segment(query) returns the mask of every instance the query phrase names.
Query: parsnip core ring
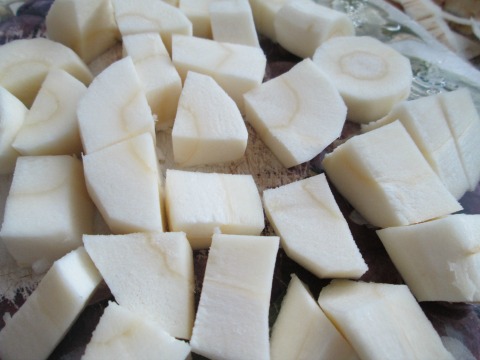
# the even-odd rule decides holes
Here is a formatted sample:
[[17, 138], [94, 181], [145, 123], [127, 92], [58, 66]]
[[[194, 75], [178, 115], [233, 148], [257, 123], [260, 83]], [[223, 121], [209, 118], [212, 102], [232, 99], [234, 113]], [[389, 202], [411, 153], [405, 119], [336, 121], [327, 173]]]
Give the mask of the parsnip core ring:
[[354, 51], [340, 58], [340, 65], [344, 73], [360, 80], [377, 80], [385, 77], [388, 71], [388, 66], [384, 59], [373, 54], [363, 51]]

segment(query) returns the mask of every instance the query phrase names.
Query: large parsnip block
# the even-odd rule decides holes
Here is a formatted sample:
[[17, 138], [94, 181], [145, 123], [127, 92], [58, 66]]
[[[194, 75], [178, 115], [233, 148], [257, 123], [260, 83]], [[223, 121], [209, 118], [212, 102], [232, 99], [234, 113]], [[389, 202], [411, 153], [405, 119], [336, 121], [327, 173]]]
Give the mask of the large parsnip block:
[[171, 127], [175, 118], [179, 98], [182, 88], [182, 81], [171, 60], [169, 54], [158, 33], [140, 33], [142, 34], [127, 35], [122, 38], [125, 55], [132, 57], [133, 62], [141, 83], [144, 89], [147, 100], [151, 110], [156, 117], [156, 129], [161, 130]]
[[350, 345], [323, 312], [304, 283], [296, 276], [292, 274], [291, 279], [281, 305], [279, 313], [272, 328], [270, 343], [270, 354], [272, 360], [309, 359], [334, 359], [355, 360], [359, 358]]
[[25, 120], [28, 110], [22, 102], [7, 90], [0, 86], [0, 174], [8, 174], [13, 172], [17, 158], [20, 154], [11, 146], [17, 134]]
[[370, 224], [380, 227], [407, 225], [428, 220], [459, 211], [463, 208], [444, 185], [425, 159], [399, 120], [367, 133], [355, 136], [338, 147], [331, 153], [326, 156], [322, 163], [327, 175], [334, 185], [343, 195]]
[[315, 176], [273, 189], [264, 190], [263, 199], [266, 214], [275, 230], [275, 234], [280, 235], [282, 247], [288, 256], [320, 278], [337, 278], [341, 277], [358, 278], [366, 272], [368, 268], [360, 253], [347, 224], [332, 194], [324, 174]]
[[98, 325], [93, 332], [92, 337], [85, 350], [82, 360], [94, 360], [112, 358], [119, 360], [137, 359], [141, 358], [146, 359], [159, 359], [182, 360], [188, 359], [190, 354], [190, 347], [186, 342], [176, 339], [170, 335], [160, 326], [148, 317], [141, 316], [113, 302], [109, 302], [108, 306], [106, 307]]
[[209, 10], [209, 5], [214, 0], [179, 0], [179, 8], [187, 17], [192, 23], [193, 32], [193, 36], [211, 39], [212, 37], [212, 33]]
[[91, 153], [116, 143], [136, 136], [148, 131], [155, 140], [155, 131], [154, 120], [142, 85], [136, 71], [135, 66], [131, 57], [126, 57], [113, 63], [99, 74], [88, 88], [86, 93], [79, 102], [77, 112], [82, 143], [86, 154]]
[[239, 175], [183, 171], [167, 169], [165, 189], [166, 193], [166, 205], [169, 231], [184, 231], [194, 249], [206, 248], [210, 246], [212, 235], [217, 231], [228, 234], [253, 235], [260, 235], [265, 225], [261, 199], [252, 175]]
[[276, 14], [284, 4], [286, 4], [287, 0], [250, 0], [254, 21], [257, 32], [267, 37], [272, 41], [276, 42], [276, 38], [275, 27], [274, 23]]
[[192, 249], [184, 233], [135, 233], [124, 235], [89, 235], [84, 236], [85, 247], [118, 303], [133, 312], [156, 322], [171, 336], [184, 339], [190, 339], [194, 317], [194, 281]]
[[202, 290], [191, 341], [192, 351], [203, 356], [216, 359], [269, 359], [269, 336], [268, 317], [271, 287], [276, 256], [279, 244], [279, 238], [274, 236], [266, 237], [215, 234], [212, 240]]
[[11, 187], [6, 202], [4, 220], [0, 233], [0, 237], [10, 253], [21, 266], [37, 266], [42, 267], [49, 264], [82, 244], [82, 234], [91, 232], [93, 228], [94, 208], [86, 190], [82, 165], [81, 161], [70, 156], [22, 156], [18, 158]]
[[86, 305], [94, 291], [102, 279], [100, 275], [82, 246], [57, 260], [42, 279], [38, 286], [21, 307], [6, 324], [0, 333], [0, 357], [4, 360], [31, 359], [47, 359], [51, 353], [62, 339]]
[[63, 44], [74, 50], [87, 64], [103, 53], [117, 42], [120, 37], [119, 31], [114, 18], [113, 8], [110, 0], [55, 0], [52, 5], [46, 17], [46, 25], [48, 38]]
[[46, 77], [26, 117], [23, 125], [16, 136], [12, 146], [23, 155], [61, 155], [80, 154], [82, 150], [77, 114], [77, 107], [79, 100], [83, 97], [87, 90], [84, 84], [63, 70], [54, 68]]
[[216, 81], [236, 103], [240, 110], [243, 112], [243, 94], [261, 84], [265, 73], [266, 63], [266, 57], [261, 48], [237, 44], [219, 42], [212, 40], [189, 36], [178, 35], [174, 35], [172, 47], [172, 59], [182, 79], [185, 80], [188, 71], [193, 71], [212, 76]]
[[31, 39], [23, 39], [10, 42], [0, 47], [0, 86], [4, 87], [23, 102], [28, 107], [30, 107], [40, 87], [49, 71], [55, 68], [60, 68], [65, 70], [78, 79], [87, 85], [92, 81], [92, 74], [86, 65], [75, 52], [63, 44], [44, 38], [35, 38]]
[[264, 142], [282, 163], [286, 167], [291, 167], [306, 162], [316, 156], [335, 140], [340, 134], [346, 119], [347, 108], [337, 90], [326, 76], [310, 59], [306, 59], [295, 66], [287, 72], [262, 84], [244, 95], [246, 119], [254, 128]]
[[237, 160], [243, 156], [247, 147], [248, 133], [244, 120], [236, 104], [220, 86], [209, 76], [189, 71], [178, 104], [178, 109], [172, 133], [174, 160], [181, 166], [188, 166], [221, 163]]
[[400, 285], [358, 282], [347, 280], [335, 280], [322, 290], [318, 300], [320, 306], [362, 359], [382, 360], [391, 359], [453, 359], [452, 355], [446, 350], [439, 336], [406, 285]]
[[427, 222], [408, 226], [395, 227], [379, 230], [377, 232], [393, 262], [412, 292], [419, 301], [480, 302], [480, 215], [455, 214]]
[[87, 188], [90, 195], [110, 229], [114, 233], [125, 233], [149, 231], [163, 231], [162, 206], [158, 163], [154, 144], [150, 133], [145, 133], [128, 140], [123, 141], [87, 155], [83, 156], [83, 163]]

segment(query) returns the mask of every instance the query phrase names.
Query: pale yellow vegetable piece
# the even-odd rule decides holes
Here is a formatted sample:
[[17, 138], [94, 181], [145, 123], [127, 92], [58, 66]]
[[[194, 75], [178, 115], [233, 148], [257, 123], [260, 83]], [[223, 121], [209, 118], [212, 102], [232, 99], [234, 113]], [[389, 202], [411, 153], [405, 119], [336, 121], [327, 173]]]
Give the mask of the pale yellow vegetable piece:
[[45, 155], [80, 154], [83, 150], [79, 130], [77, 114], [77, 106], [79, 101], [85, 94], [87, 90], [84, 84], [63, 70], [59, 69], [54, 69], [47, 75], [27, 116], [12, 145], [15, 149], [23, 155]]
[[83, 156], [83, 163], [87, 188], [90, 195], [105, 221], [113, 233], [126, 233], [148, 231], [163, 231], [161, 188], [156, 150], [150, 133], [144, 133], [132, 138], [128, 139], [87, 155]]
[[289, 257], [320, 278], [358, 278], [366, 272], [368, 268], [360, 253], [347, 224], [332, 194], [324, 173], [312, 177], [275, 188], [263, 191], [263, 201], [266, 214], [274, 228], [276, 234], [280, 236], [282, 247]]
[[112, 4], [110, 0], [56, 0], [53, 3], [46, 17], [46, 26], [48, 38], [63, 44], [74, 50], [87, 64], [115, 45], [120, 38], [119, 30], [115, 21], [114, 17]]
[[275, 14], [279, 11], [281, 7], [287, 3], [287, 0], [250, 0], [252, 11], [257, 32], [267, 37], [272, 41], [276, 42], [276, 37], [274, 21], [275, 23]]
[[82, 246], [57, 260], [42, 279], [38, 286], [0, 332], [0, 357], [4, 360], [31, 359], [47, 359], [68, 331], [87, 304], [91, 296], [102, 279], [100, 275]]
[[315, 358], [329, 360], [343, 359], [348, 360], [355, 360], [359, 359], [354, 350], [335, 326], [325, 315], [306, 286], [296, 275], [292, 274], [286, 293], [282, 301], [279, 313], [272, 328], [270, 343], [270, 354], [272, 360], [309, 359]]
[[187, 17], [192, 23], [193, 32], [193, 36], [211, 39], [212, 37], [212, 32], [210, 20], [209, 7], [210, 3], [214, 0], [179, 0], [179, 8]]
[[19, 99], [28, 107], [30, 107], [43, 81], [50, 70], [56, 68], [60, 68], [66, 71], [87, 85], [92, 81], [92, 74], [86, 65], [76, 53], [71, 49], [64, 45], [45, 38], [35, 38], [31, 39], [23, 39], [10, 42], [0, 47], [0, 86], [5, 88]]
[[379, 230], [377, 232], [391, 259], [416, 298], [421, 301], [476, 302], [480, 302], [480, 215], [457, 214], [414, 225], [388, 228]]
[[184, 84], [172, 133], [173, 152], [175, 162], [182, 166], [186, 166], [221, 163], [237, 160], [243, 156], [247, 146], [248, 134], [244, 120], [236, 104], [210, 76], [193, 72], [189, 72]]
[[447, 189], [425, 159], [399, 120], [370, 132], [352, 137], [325, 157], [322, 163], [328, 177], [339, 191], [370, 224], [380, 227], [407, 225], [428, 220], [462, 210], [462, 206], [456, 200]]
[[194, 279], [192, 250], [184, 233], [155, 233], [135, 233], [123, 235], [84, 235], [85, 247], [110, 289], [118, 304], [143, 317], [155, 322], [171, 336], [184, 339], [190, 339], [194, 318]]
[[3, 224], [0, 233], [0, 237], [10, 253], [20, 266], [31, 266], [41, 269], [82, 244], [82, 235], [93, 231], [94, 208], [86, 190], [83, 170], [81, 161], [71, 156], [63, 155], [56, 156], [22, 156], [18, 158], [11, 187], [7, 198]]
[[252, 175], [208, 173], [167, 169], [165, 189], [166, 193], [166, 204], [168, 223], [170, 231], [185, 231], [193, 249], [209, 248], [213, 234], [218, 231], [228, 234], [253, 235], [260, 235], [265, 225], [261, 199]]
[[347, 109], [339, 93], [324, 73], [309, 59], [305, 59], [287, 72], [262, 84], [244, 95], [246, 119], [251, 123], [260, 137], [286, 168], [294, 166], [310, 160], [320, 153], [338, 137], [339, 137], [346, 119]]
[[330, 77], [342, 96], [348, 108], [348, 119], [355, 122], [366, 123], [377, 120], [388, 114], [395, 104], [408, 98], [413, 77], [410, 60], [386, 44], [372, 37], [366, 36], [343, 36], [330, 39], [322, 44], [315, 52], [312, 60]]
[[362, 359], [382, 360], [391, 359], [446, 359], [453, 360], [453, 356], [446, 350], [438, 334], [426, 316], [406, 285], [401, 285], [358, 282], [350, 280], [333, 280], [331, 284], [321, 290], [318, 301], [322, 309], [348, 341]]
[[279, 242], [278, 236], [250, 236], [215, 234], [212, 240], [200, 300], [190, 344], [193, 352], [209, 358], [220, 359], [269, 359], [269, 330], [268, 319], [271, 289], [274, 269]]
[[9, 174], [13, 172], [17, 158], [20, 154], [11, 146], [17, 134], [25, 120], [28, 110], [22, 102], [7, 90], [0, 86], [0, 174]]
[[123, 45], [126, 55], [131, 57], [143, 88], [149, 105], [151, 110], [156, 117], [156, 129], [160, 130], [164, 130], [171, 127], [175, 118], [178, 101], [182, 88], [182, 81], [171, 60], [169, 54], [162, 41], [160, 36], [156, 33], [143, 33], [141, 34], [127, 35], [123, 37]]

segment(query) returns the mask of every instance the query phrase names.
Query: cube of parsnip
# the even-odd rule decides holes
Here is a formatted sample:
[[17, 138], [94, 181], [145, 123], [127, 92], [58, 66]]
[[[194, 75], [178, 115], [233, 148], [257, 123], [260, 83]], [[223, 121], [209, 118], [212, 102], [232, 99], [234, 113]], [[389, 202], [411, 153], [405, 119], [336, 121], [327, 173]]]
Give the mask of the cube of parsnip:
[[420, 301], [476, 302], [480, 301], [480, 215], [457, 214], [414, 225], [388, 228], [376, 231], [380, 238], [393, 262], [414, 295]]
[[248, 133], [244, 120], [236, 104], [216, 82], [210, 76], [192, 72], [188, 72], [178, 105], [177, 114], [173, 128], [172, 137], [174, 160], [181, 166], [189, 166], [207, 164], [222, 163], [237, 160], [243, 156], [247, 147]]
[[267, 37], [276, 43], [276, 37], [274, 23], [275, 19], [275, 15], [280, 9], [288, 0], [250, 0], [250, 3], [257, 32]]
[[109, 302], [99, 322], [92, 335], [92, 337], [85, 350], [82, 360], [94, 360], [112, 358], [119, 360], [125, 360], [134, 358], [183, 360], [187, 359], [190, 354], [190, 347], [186, 342], [176, 339], [167, 333], [161, 326], [150, 319], [149, 317], [141, 316], [113, 302]]
[[210, 23], [209, 5], [214, 0], [179, 0], [179, 8], [187, 17], [192, 23], [193, 32], [193, 36], [198, 37], [212, 39], [211, 21]]
[[381, 227], [407, 225], [428, 220], [459, 211], [463, 208], [444, 185], [425, 159], [399, 120], [392, 123], [364, 134], [354, 136], [338, 147], [331, 153], [326, 156], [322, 163], [328, 177], [339, 191], [371, 225]]
[[136, 71], [135, 66], [131, 57], [126, 57], [113, 63], [99, 74], [88, 88], [86, 93], [79, 102], [77, 112], [82, 143], [85, 153], [88, 154], [124, 140], [134, 137], [148, 131], [155, 140], [155, 131], [154, 120], [146, 98], [144, 90]]
[[62, 339], [88, 302], [94, 291], [102, 279], [100, 275], [82, 246], [57, 260], [42, 279], [38, 286], [0, 332], [0, 356], [3, 360], [26, 359], [47, 359], [51, 353]]
[[259, 42], [255, 26], [251, 7], [248, 0], [217, 0], [210, 3], [209, 10], [213, 40], [221, 42], [226, 42], [251, 46], [259, 46]]
[[269, 359], [269, 336], [268, 315], [273, 274], [279, 242], [278, 237], [274, 236], [267, 237], [215, 234], [213, 237], [206, 268], [200, 300], [190, 344], [193, 352], [210, 358], [221, 359]]
[[310, 160], [322, 151], [339, 136], [345, 122], [347, 109], [339, 93], [324, 73], [309, 59], [305, 59], [286, 73], [268, 81], [244, 94], [246, 118], [252, 125], [261, 138], [282, 163], [286, 167], [294, 166]]
[[320, 174], [309, 178], [278, 187], [274, 189], [268, 189], [263, 192], [263, 201], [266, 214], [274, 228], [276, 234], [280, 236], [282, 247], [289, 257], [320, 278], [358, 278], [366, 272], [368, 268], [353, 238], [347, 223], [340, 210], [332, 194], [324, 174]]
[[188, 36], [192, 36], [192, 23], [180, 9], [164, 1], [150, 0], [139, 0], [135, 1], [127, 0], [112, 0], [114, 10], [115, 18], [122, 36], [133, 34], [153, 32], [159, 33], [162, 38], [162, 40], [171, 55], [172, 45], [172, 34], [182, 34]]
[[17, 134], [25, 120], [28, 110], [22, 102], [7, 90], [0, 86], [0, 174], [8, 174], [13, 172], [17, 158], [20, 154], [11, 146]]
[[151, 231], [163, 231], [161, 187], [155, 146], [150, 133], [145, 133], [132, 138], [115, 144], [98, 151], [83, 156], [83, 163], [87, 188], [90, 195], [110, 229], [114, 233], [125, 233]]
[[309, 359], [337, 359], [354, 360], [359, 358], [350, 345], [323, 312], [304, 283], [293, 273], [286, 293], [282, 301], [279, 313], [272, 328], [270, 343], [270, 354], [272, 360]]
[[184, 171], [169, 169], [167, 171], [165, 188], [166, 194], [166, 207], [169, 231], [182, 231], [186, 233], [193, 249], [209, 248], [212, 235], [217, 231], [228, 234], [253, 235], [259, 235], [265, 226], [262, 203], [257, 187], [251, 175], [208, 173]]
[[81, 161], [73, 157], [65, 155], [56, 156], [22, 156], [18, 158], [10, 191], [7, 198], [3, 225], [0, 231], [0, 236], [8, 250], [20, 266], [37, 266], [42, 267], [61, 257], [82, 244], [82, 234], [92, 232], [94, 215], [94, 207], [86, 191], [83, 169]]
[[58, 0], [52, 4], [46, 17], [46, 26], [48, 38], [63, 44], [74, 50], [86, 63], [90, 62], [114, 45], [120, 37], [119, 31], [113, 15], [113, 8], [110, 0]]
[[469, 190], [474, 191], [480, 180], [480, 154], [477, 150], [480, 142], [480, 117], [468, 88], [462, 88], [455, 91], [443, 93], [439, 95], [441, 104], [454, 139], [466, 174], [470, 185]]
[[389, 359], [453, 359], [452, 355], [446, 350], [439, 336], [406, 285], [357, 282], [349, 280], [334, 280], [331, 284], [321, 290], [318, 301], [322, 309], [343, 335], [362, 359], [382, 360]]
[[355, 35], [355, 29], [353, 23], [348, 16], [344, 13], [319, 4], [310, 0], [297, 0], [295, 1], [288, 1], [275, 13], [274, 26], [276, 39], [281, 46], [292, 53], [302, 58], [312, 57], [318, 47], [324, 42], [333, 37], [342, 36], [351, 36]]
[[266, 57], [261, 48], [243, 45], [220, 42], [212, 40], [189, 36], [178, 35], [174, 35], [172, 41], [172, 59], [182, 79], [184, 81], [189, 70], [212, 76], [217, 82], [229, 95], [235, 101], [241, 112], [243, 112], [243, 94], [261, 84], [265, 73], [266, 63]]
[[61, 155], [80, 154], [82, 150], [82, 145], [80, 137], [77, 114], [77, 107], [79, 100], [83, 97], [87, 90], [86, 86], [81, 82], [65, 71], [60, 69], [53, 69], [46, 77], [26, 117], [23, 125], [19, 131], [12, 145], [15, 149], [23, 155]]
[[142, 34], [127, 35], [122, 38], [124, 50], [125, 54], [131, 57], [133, 61], [138, 75], [145, 92], [147, 100], [152, 112], [156, 115], [156, 129], [161, 130], [171, 127], [175, 118], [179, 98], [182, 88], [182, 81], [171, 60], [169, 54], [158, 33], [140, 33]]
[[194, 282], [192, 249], [184, 233], [134, 233], [125, 235], [84, 235], [85, 247], [118, 303], [129, 310], [158, 323], [170, 335], [178, 338], [190, 339], [194, 317]]

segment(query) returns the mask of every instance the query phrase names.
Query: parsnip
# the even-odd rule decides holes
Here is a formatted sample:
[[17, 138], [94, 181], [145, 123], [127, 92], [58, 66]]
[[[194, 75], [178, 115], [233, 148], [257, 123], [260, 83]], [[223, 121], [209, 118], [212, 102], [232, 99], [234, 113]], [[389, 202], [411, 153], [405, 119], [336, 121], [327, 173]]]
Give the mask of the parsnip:
[[214, 0], [179, 0], [179, 8], [187, 17], [191, 21], [192, 25], [193, 36], [198, 37], [210, 39], [212, 38], [212, 33], [209, 10], [209, 5]]
[[387, 45], [372, 37], [364, 36], [346, 36], [333, 38], [322, 44], [315, 52], [312, 60], [330, 77], [342, 96], [348, 109], [347, 119], [360, 123], [365, 123], [379, 119], [388, 114], [395, 104], [406, 99], [409, 95], [413, 77], [410, 62], [406, 57]]
[[274, 21], [275, 23], [275, 15], [280, 9], [288, 0], [250, 0], [255, 26], [258, 33], [263, 35], [267, 37], [274, 42], [276, 42], [276, 37]]

